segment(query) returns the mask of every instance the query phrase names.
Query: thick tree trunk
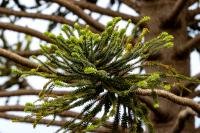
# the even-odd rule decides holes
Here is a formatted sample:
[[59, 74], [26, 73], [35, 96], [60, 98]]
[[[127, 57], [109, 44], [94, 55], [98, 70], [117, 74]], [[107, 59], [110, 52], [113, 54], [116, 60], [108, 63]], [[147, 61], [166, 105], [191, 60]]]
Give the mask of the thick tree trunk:
[[[140, 12], [142, 16], [146, 15], [151, 17], [151, 19], [149, 23], [148, 24], [150, 30], [150, 34], [147, 36], [147, 40], [152, 38], [156, 36], [160, 33], [164, 31], [168, 32], [174, 36], [174, 42], [175, 46], [174, 47], [169, 49], [165, 49], [158, 54], [153, 60], [156, 61], [173, 66], [179, 73], [190, 76], [190, 61], [189, 56], [182, 58], [177, 58], [173, 56], [177, 49], [178, 49], [187, 42], [187, 36], [186, 15], [186, 8], [182, 11], [177, 22], [170, 23], [166, 26], [164, 27], [163, 28], [162, 23], [167, 16], [171, 11], [176, 2], [176, 0], [141, 0], [141, 6], [142, 8]], [[170, 133], [177, 119], [179, 112], [184, 108], [181, 106], [168, 101], [161, 98], [159, 98], [159, 102], [160, 108], [164, 111], [166, 115], [159, 117], [155, 114], [151, 113], [151, 117], [155, 127], [157, 133]], [[185, 124], [185, 126], [182, 132], [180, 133], [190, 133], [194, 132], [194, 118], [190, 118], [191, 120]], [[152, 69], [147, 69], [147, 72], [151, 72], [155, 70]]]

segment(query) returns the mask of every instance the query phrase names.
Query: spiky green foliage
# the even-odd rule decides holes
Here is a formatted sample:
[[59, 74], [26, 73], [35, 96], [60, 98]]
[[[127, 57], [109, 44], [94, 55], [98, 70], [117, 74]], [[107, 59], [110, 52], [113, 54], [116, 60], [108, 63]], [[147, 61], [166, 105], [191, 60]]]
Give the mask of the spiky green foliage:
[[[153, 128], [148, 117], [148, 110], [144, 104], [133, 91], [139, 88], [147, 89], [152, 89], [156, 88], [170, 90], [173, 86], [178, 84], [180, 79], [186, 79], [186, 77], [180, 75], [173, 69], [168, 66], [152, 62], [144, 62], [148, 57], [163, 48], [167, 48], [173, 45], [172, 41], [173, 37], [165, 32], [148, 41], [144, 41], [144, 37], [149, 31], [145, 27], [137, 38], [137, 40], [133, 45], [133, 40], [136, 40], [137, 29], [139, 25], [145, 22], [150, 18], [144, 17], [134, 28], [131, 35], [127, 36], [126, 31], [131, 22], [129, 21], [125, 28], [121, 29], [118, 28], [117, 24], [120, 20], [120, 18], [116, 18], [107, 24], [104, 32], [100, 34], [92, 33], [87, 26], [84, 29], [77, 24], [75, 24], [73, 29], [65, 24], [62, 29], [63, 33], [57, 36], [51, 33], [46, 33], [54, 42], [51, 46], [41, 45], [41, 48], [47, 58], [47, 62], [43, 62], [36, 58], [44, 66], [52, 73], [40, 72], [34, 69], [26, 72], [17, 71], [18, 74], [33, 75], [38, 75], [50, 79], [40, 94], [40, 101], [44, 102], [41, 104], [27, 104], [25, 111], [32, 112], [32, 115], [37, 117], [34, 125], [44, 117], [51, 115], [55, 116], [64, 111], [74, 109], [75, 107], [82, 106], [82, 111], [80, 112], [81, 120], [73, 119], [65, 124], [60, 130], [71, 130], [74, 132], [83, 132], [95, 130], [97, 128], [102, 126], [110, 117], [114, 117], [113, 128], [115, 132], [120, 126], [123, 128], [128, 128], [132, 132], [143, 132], [142, 123], [148, 127], [150, 132], [153, 132]], [[136, 68], [145, 67], [162, 67], [165, 72], [155, 72], [151, 74], [135, 74], [131, 72], [136, 69]], [[49, 95], [55, 86], [67, 87], [74, 87], [73, 91], [63, 96], [55, 96]], [[154, 108], [158, 107], [157, 95], [152, 92], [152, 96], [154, 99]], [[100, 119], [93, 119], [99, 112], [102, 112]], [[175, 84], [168, 83], [168, 78], [173, 78]]]

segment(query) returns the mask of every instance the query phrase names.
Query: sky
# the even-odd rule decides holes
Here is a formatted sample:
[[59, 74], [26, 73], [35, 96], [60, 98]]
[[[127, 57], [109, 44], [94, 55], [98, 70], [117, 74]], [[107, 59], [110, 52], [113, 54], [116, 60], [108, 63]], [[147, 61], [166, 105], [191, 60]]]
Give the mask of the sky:
[[[59, 128], [54, 126], [47, 127], [44, 125], [39, 125], [34, 129], [32, 125], [30, 124], [13, 122], [9, 120], [0, 119], [0, 133], [12, 133], [16, 132], [27, 133], [25, 132], [32, 133], [45, 133], [43, 132], [53, 133]], [[43, 32], [46, 30], [47, 26], [47, 22], [42, 21], [40, 20], [36, 20], [32, 21], [31, 19], [23, 19], [17, 23], [18, 25], [27, 26], [32, 28], [41, 30]], [[200, 58], [197, 52], [196, 53], [195, 51], [191, 53], [191, 74], [192, 76], [200, 72]], [[31, 76], [26, 79], [32, 84], [33, 88], [40, 89], [44, 86], [43, 85], [47, 82], [47, 80], [40, 77]], [[24, 97], [20, 97], [20, 104], [24, 104], [29, 101], [32, 102], [34, 101], [38, 98], [27, 96], [22, 96]], [[119, 9], [123, 12], [132, 14], [136, 15], [134, 11], [124, 5]], [[7, 34], [9, 34], [9, 38], [14, 38], [10, 41], [16, 42], [17, 38], [16, 33], [11, 31], [7, 31]], [[102, 17], [100, 20], [101, 23], [105, 24], [112, 19], [108, 17]], [[36, 45], [32, 45], [32, 49], [38, 49], [39, 47], [39, 41], [36, 39], [32, 42]], [[15, 104], [18, 97], [10, 98], [9, 105], [13, 105]], [[57, 6], [58, 5], [54, 5], [51, 9], [47, 10], [46, 11], [47, 14], [51, 13]], [[0, 102], [0, 106], [1, 105], [5, 104], [6, 98], [1, 98]], [[107, 5], [104, 1], [100, 1], [98, 4], [105, 7]], [[200, 126], [200, 119], [196, 119], [196, 126]], [[67, 17], [71, 19], [76, 19], [76, 17], [72, 14]], [[58, 34], [60, 30], [58, 27], [57, 29], [53, 31], [56, 34]], [[119, 25], [123, 27], [126, 23], [122, 22], [121, 21]], [[26, 114], [22, 113], [14, 112], [17, 114], [24, 115]], [[31, 2], [31, 0], [29, 1], [25, 0], [21, 0], [21, 1], [26, 2]], [[117, 9], [117, 5], [114, 5], [113, 9]], [[98, 17], [98, 15], [94, 13], [93, 15], [94, 17]], [[7, 79], [0, 79], [0, 83]], [[22, 35], [20, 39], [23, 39]], [[13, 90], [15, 90], [15, 87], [13, 87]], [[7, 21], [6, 19], [2, 21]], [[130, 29], [132, 29], [131, 26]]]

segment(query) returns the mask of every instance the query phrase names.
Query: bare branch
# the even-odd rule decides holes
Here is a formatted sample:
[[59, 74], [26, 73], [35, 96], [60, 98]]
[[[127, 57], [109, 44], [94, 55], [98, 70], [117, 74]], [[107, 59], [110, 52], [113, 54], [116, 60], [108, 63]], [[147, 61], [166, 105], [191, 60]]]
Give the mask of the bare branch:
[[[2, 118], [10, 120], [20, 120], [19, 122], [34, 123], [35, 119], [34, 118], [30, 118], [24, 119], [24, 117], [15, 115], [8, 114], [4, 113], [0, 113], [0, 118]], [[101, 127], [97, 129], [96, 128], [95, 132], [106, 133], [110, 132], [110, 130], [104, 127]], [[58, 126], [62, 126], [66, 123], [68, 122], [66, 121], [55, 121], [50, 125]], [[43, 119], [39, 121], [38, 124], [45, 124], [45, 125], [49, 124], [52, 120], [47, 119]]]
[[43, 55], [43, 52], [40, 50], [34, 50], [30, 51], [17, 51], [15, 52], [14, 50], [15, 53], [21, 56], [25, 57], [29, 57], [33, 55], [38, 56], [39, 55]]
[[[17, 11], [1, 7], [0, 8], [0, 12], [1, 14], [12, 15], [20, 17], [36, 18], [39, 19], [48, 20], [63, 24], [67, 24], [73, 26], [74, 24], [74, 22], [70, 20], [68, 20], [60, 16], [50, 15], [43, 14], [39, 13], [30, 13], [21, 11]], [[93, 28], [91, 26], [91, 30], [95, 32], [98, 32]], [[84, 25], [79, 24], [83, 27]]]
[[175, 5], [172, 9], [172, 10], [164, 21], [163, 24], [165, 26], [169, 24], [170, 23], [175, 22], [177, 18], [182, 11], [182, 10], [186, 4], [187, 2], [187, 0], [178, 0]]
[[[200, 84], [198, 83], [192, 83], [188, 81], [189, 82], [185, 82], [184, 85], [184, 86], [188, 88], [193, 88], [194, 89]], [[197, 74], [191, 78], [195, 78], [200, 80], [200, 73]]]
[[2, 56], [10, 60], [14, 61], [14, 62], [26, 67], [33, 68], [39, 68], [39, 71], [43, 71], [48, 73], [50, 72], [49, 70], [45, 68], [40, 66], [39, 64], [32, 62], [27, 59], [16, 54], [10, 51], [0, 48], [0, 56]]
[[24, 106], [18, 105], [10, 106], [6, 105], [4, 106], [0, 106], [0, 112], [13, 111], [24, 111]]
[[[167, 99], [171, 101], [180, 105], [191, 107], [193, 110], [200, 114], [200, 104], [199, 104], [191, 99], [185, 97], [181, 97], [169, 92], [164, 90], [154, 89], [153, 91], [159, 96]], [[152, 94], [152, 90], [150, 89], [139, 89], [132, 91], [138, 95], [147, 96], [151, 96]]]
[[[42, 90], [28, 89], [19, 89], [21, 90], [11, 91], [0, 91], [0, 97], [5, 97], [16, 96], [31, 95], [38, 95], [41, 91]], [[53, 91], [49, 94], [51, 95], [51, 94], [59, 96], [61, 96], [65, 94], [70, 93], [69, 91]]]
[[200, 8], [196, 8], [198, 9], [190, 10], [189, 11], [189, 17], [193, 17], [192, 18], [198, 14], [200, 13]]
[[191, 108], [187, 108], [179, 112], [179, 114], [176, 122], [172, 129], [171, 133], [181, 133], [184, 127], [185, 127], [185, 123], [189, 118], [189, 117], [197, 115], [196, 114]]
[[199, 1], [197, 0], [188, 0], [188, 6], [190, 6], [195, 3]]
[[121, 17], [122, 19], [127, 20], [131, 19], [133, 23], [137, 23], [140, 19], [140, 17], [136, 17], [129, 15], [116, 11], [114, 11], [110, 9], [100, 7], [94, 4], [88, 3], [89, 2], [79, 1], [71, 0], [73, 3], [84, 9], [88, 9], [94, 12], [101, 13], [99, 14], [106, 15], [114, 17]]
[[17, 25], [15, 25], [10, 23], [6, 23], [0, 22], [0, 29], [10, 30], [23, 33], [33, 36], [45, 41], [52, 43], [53, 41], [47, 36], [42, 33], [39, 32], [35, 30], [30, 28]]
[[[25, 107], [26, 106], [18, 105], [8, 105], [4, 106], [0, 106], [0, 112], [15, 111], [24, 111]], [[79, 113], [72, 111], [64, 111], [60, 113], [58, 113], [59, 116], [64, 117], [69, 117], [73, 118], [82, 119], [83, 117], [84, 116], [80, 116]], [[108, 122], [104, 122], [103, 126], [107, 128], [112, 128], [112, 123], [107, 121]], [[99, 118], [95, 117], [92, 119], [93, 121], [97, 119]], [[120, 130], [120, 127], [119, 128]]]
[[136, 1], [128, 0], [122, 0], [122, 2], [134, 10], [139, 13], [140, 7], [137, 3]]
[[175, 57], [180, 57], [185, 56], [183, 57], [187, 56], [188, 56], [188, 55], [193, 49], [198, 47], [199, 45], [200, 47], [200, 35], [197, 35], [197, 36], [187, 42], [185, 45], [181, 46], [179, 50], [175, 53]]
[[163, 118], [164, 116], [164, 119], [167, 114], [168, 116], [168, 113], [164, 111], [159, 108], [157, 108], [153, 107], [153, 102], [152, 98], [148, 97], [140, 96], [139, 99], [144, 103], [145, 103], [148, 108], [155, 114], [157, 114], [155, 115], [159, 118]]
[[62, 6], [66, 7], [67, 9], [71, 11], [75, 14], [81, 18], [87, 23], [95, 28], [100, 31], [103, 31], [105, 27], [100, 23], [96, 21], [88, 15], [84, 13], [84, 11], [80, 8], [78, 6], [74, 5], [74, 3], [69, 1], [63, 0], [51, 0], [56, 3], [57, 3]]
[[188, 97], [191, 98], [191, 99], [197, 97], [195, 96], [199, 97], [200, 95], [200, 90], [196, 90], [196, 91], [191, 92]]

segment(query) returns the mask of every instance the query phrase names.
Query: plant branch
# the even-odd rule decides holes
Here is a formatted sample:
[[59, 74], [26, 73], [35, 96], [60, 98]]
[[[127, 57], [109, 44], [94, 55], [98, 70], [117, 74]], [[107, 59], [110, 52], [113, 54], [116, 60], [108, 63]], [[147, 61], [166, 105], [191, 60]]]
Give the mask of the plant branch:
[[[39, 19], [48, 20], [63, 24], [67, 24], [73, 26], [74, 24], [74, 22], [70, 20], [68, 20], [60, 16], [50, 15], [43, 14], [39, 13], [30, 13], [22, 11], [17, 11], [1, 7], [0, 8], [0, 12], [1, 14], [12, 15], [20, 17], [36, 18]], [[92, 31], [97, 32], [94, 28], [91, 28]], [[83, 25], [79, 24], [82, 26], [85, 26]]]
[[131, 19], [133, 23], [137, 23], [141, 18], [140, 17], [136, 17], [122, 13], [118, 11], [114, 11], [108, 8], [103, 8], [98, 6], [94, 4], [88, 3], [90, 2], [79, 1], [71, 0], [73, 3], [84, 9], [88, 9], [94, 12], [101, 13], [99, 14], [106, 15], [114, 17], [120, 17], [125, 20], [127, 20]]
[[[193, 88], [193, 90], [200, 84], [198, 83], [193, 83], [188, 81], [184, 83], [184, 86], [188, 88]], [[200, 80], [200, 73], [197, 74], [191, 78], [195, 78]]]
[[49, 70], [45, 68], [40, 66], [39, 64], [32, 62], [27, 59], [16, 54], [10, 51], [0, 48], [0, 56], [4, 57], [10, 60], [14, 61], [14, 62], [26, 67], [31, 68], [39, 68], [39, 71], [47, 72], [47, 73], [51, 72]]
[[163, 111], [159, 108], [157, 108], [153, 107], [153, 100], [149, 97], [144, 96], [146, 97], [142, 96], [140, 96], [139, 99], [144, 103], [145, 103], [148, 108], [155, 114], [157, 115], [155, 116], [158, 116], [160, 118], [164, 117], [169, 113], [167, 113]]
[[60, 5], [65, 7], [69, 10], [73, 12], [75, 14], [81, 18], [87, 23], [95, 28], [100, 31], [103, 31], [105, 27], [100, 23], [96, 21], [88, 15], [84, 13], [84, 11], [72, 2], [64, 0], [52, 0], [52, 2], [54, 2]]
[[177, 120], [175, 124], [172, 128], [172, 129], [171, 133], [181, 133], [185, 126], [186, 121], [190, 118], [189, 117], [197, 115], [196, 114], [191, 108], [187, 108], [185, 109], [180, 112], [179, 113]]
[[200, 35], [197, 35], [197, 36], [188, 41], [185, 45], [181, 46], [179, 50], [175, 53], [175, 57], [183, 57], [184, 55], [184, 57], [189, 55], [189, 54], [193, 49], [198, 47], [199, 45], [200, 47], [199, 42], [200, 44]]
[[178, 0], [175, 4], [175, 5], [172, 9], [172, 10], [164, 21], [163, 24], [164, 26], [169, 24], [170, 23], [171, 25], [172, 22], [176, 22], [177, 18], [182, 11], [182, 10], [186, 4], [187, 2], [187, 0]]
[[134, 2], [131, 0], [122, 0], [122, 2], [134, 10], [139, 13], [140, 9], [140, 7], [135, 0]]
[[[38, 95], [41, 91], [42, 90], [28, 89], [19, 89], [21, 90], [11, 91], [0, 91], [0, 97], [5, 97], [16, 96], [31, 95]], [[63, 96], [63, 95], [71, 92], [66, 91], [53, 91], [49, 94], [51, 94], [59, 96]]]
[[[21, 120], [17, 122], [19, 122], [34, 123], [35, 119], [34, 118], [30, 118], [24, 119], [24, 117], [22, 116], [13, 115], [4, 113], [0, 113], [0, 118], [2, 118], [10, 120]], [[94, 130], [93, 131], [101, 133], [108, 133], [110, 130], [104, 127], [99, 127], [101, 128], [98, 128]], [[56, 121], [58, 120], [54, 121], [51, 125], [58, 126], [62, 126], [68, 121]], [[47, 119], [43, 119], [39, 121], [38, 124], [45, 124], [45, 125], [49, 124], [52, 120]]]
[[19, 55], [25, 57], [29, 57], [33, 55], [37, 56], [42, 55], [43, 55], [43, 52], [40, 50], [34, 50], [30, 51], [12, 51]]
[[[200, 104], [199, 104], [191, 99], [185, 97], [181, 97], [169, 92], [164, 90], [154, 89], [153, 88], [153, 92], [154, 92], [159, 96], [167, 99], [171, 101], [180, 105], [186, 106], [190, 107], [199, 114], [200, 114]], [[133, 92], [138, 95], [147, 96], [151, 96], [152, 94], [152, 90], [150, 89], [136, 89], [138, 90], [134, 90]]]
[[188, 6], [190, 6], [195, 3], [199, 1], [197, 0], [188, 0]]
[[[0, 112], [15, 111], [24, 111], [25, 107], [26, 106], [18, 105], [8, 105], [4, 106], [0, 106]], [[79, 116], [79, 113], [72, 111], [64, 111], [58, 114], [58, 115], [62, 117], [68, 117], [80, 119], [84, 118], [81, 116]], [[112, 128], [112, 123], [107, 121], [108, 122], [104, 122], [103, 126], [107, 128]], [[99, 118], [95, 117], [92, 119], [95, 120]]]
[[192, 18], [198, 14], [200, 13], [200, 8], [197, 8], [193, 10], [189, 10], [189, 17], [193, 17]]
[[0, 22], [0, 29], [10, 30], [23, 33], [36, 37], [47, 42], [52, 43], [54, 42], [47, 36], [42, 33], [39, 32], [35, 30], [30, 28], [17, 25], [16, 25], [9, 23]]

